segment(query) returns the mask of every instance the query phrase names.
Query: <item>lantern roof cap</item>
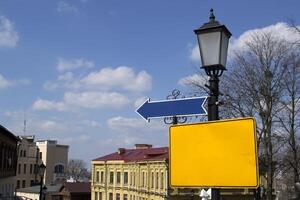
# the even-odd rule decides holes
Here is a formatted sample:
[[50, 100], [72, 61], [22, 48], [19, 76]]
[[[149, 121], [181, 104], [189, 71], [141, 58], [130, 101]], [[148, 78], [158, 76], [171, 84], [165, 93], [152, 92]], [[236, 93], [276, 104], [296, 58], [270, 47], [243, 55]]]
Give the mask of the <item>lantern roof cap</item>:
[[197, 29], [193, 31], [197, 34], [201, 32], [209, 32], [214, 30], [223, 29], [228, 36], [230, 37], [232, 35], [225, 25], [220, 24], [219, 22], [215, 20], [215, 16], [213, 12], [213, 10], [212, 8], [210, 9], [209, 22], [205, 23], [200, 27]]

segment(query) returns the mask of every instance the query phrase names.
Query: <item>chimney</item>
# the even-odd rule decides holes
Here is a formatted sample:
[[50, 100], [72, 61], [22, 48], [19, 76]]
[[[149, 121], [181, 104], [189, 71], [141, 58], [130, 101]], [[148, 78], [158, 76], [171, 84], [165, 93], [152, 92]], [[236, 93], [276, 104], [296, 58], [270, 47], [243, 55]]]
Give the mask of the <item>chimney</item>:
[[150, 144], [135, 144], [135, 148], [138, 149], [148, 149], [152, 148], [152, 145]]
[[121, 155], [125, 153], [126, 151], [126, 149], [124, 148], [119, 148], [118, 150], [118, 154]]

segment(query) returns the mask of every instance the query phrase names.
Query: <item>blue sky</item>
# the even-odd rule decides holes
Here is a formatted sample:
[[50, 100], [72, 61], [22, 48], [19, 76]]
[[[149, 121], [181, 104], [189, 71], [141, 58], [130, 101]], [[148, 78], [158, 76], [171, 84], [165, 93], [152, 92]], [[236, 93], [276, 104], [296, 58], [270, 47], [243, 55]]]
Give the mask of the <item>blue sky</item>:
[[35, 134], [38, 139], [56, 139], [61, 143], [70, 145], [70, 158], [83, 159], [87, 162], [97, 157], [115, 150], [119, 147], [131, 147], [136, 143], [149, 143], [159, 146], [168, 145], [168, 127], [159, 120], [154, 120], [147, 125], [133, 110], [147, 97], [157, 100], [164, 99], [173, 89], [178, 88], [185, 94], [191, 90], [182, 84], [183, 77], [192, 77], [197, 71], [200, 65], [199, 57], [197, 60], [196, 39], [193, 30], [208, 20], [209, 9], [214, 8], [217, 19], [226, 25], [233, 35], [231, 46], [239, 50], [248, 33], [256, 29], [273, 29], [281, 31], [286, 28], [281, 22], [287, 22], [290, 17], [300, 24], [300, 15], [298, 11], [300, 4], [299, 0], [271, 1], [251, 1], [167, 0], [153, 0], [149, 1], [137, 0], [126, 1], [116, 0], [55, 0], [47, 1], [33, 0], [19, 1], [0, 1], [0, 123], [18, 135], [23, 133], [23, 120], [27, 120], [26, 134]]

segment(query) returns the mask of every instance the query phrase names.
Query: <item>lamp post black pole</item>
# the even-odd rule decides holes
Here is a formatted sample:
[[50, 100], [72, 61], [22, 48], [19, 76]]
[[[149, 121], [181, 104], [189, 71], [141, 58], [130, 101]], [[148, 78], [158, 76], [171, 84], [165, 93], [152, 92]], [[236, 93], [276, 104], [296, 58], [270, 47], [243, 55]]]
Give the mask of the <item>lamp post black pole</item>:
[[208, 101], [208, 121], [219, 120], [219, 112], [218, 105], [219, 87], [219, 80], [218, 75], [213, 74], [212, 76], [211, 74], [209, 81], [209, 85], [210, 95]]
[[42, 200], [43, 194], [43, 183], [44, 175], [46, 167], [42, 162], [39, 166], [39, 172], [38, 170], [40, 177], [40, 189], [39, 200]]
[[[218, 107], [219, 103], [218, 99], [219, 97], [219, 78], [226, 69], [225, 67], [226, 65], [227, 55], [229, 39], [231, 35], [230, 31], [226, 27], [226, 26], [221, 24], [216, 20], [212, 9], [211, 8], [208, 22], [203, 24], [202, 26], [194, 31], [197, 36], [198, 40], [201, 59], [202, 63], [202, 67], [210, 78], [209, 81], [209, 86], [206, 86], [209, 88], [208, 109], [208, 121], [219, 120], [219, 111]], [[220, 191], [217, 187], [212, 190], [212, 200], [220, 200], [221, 198]]]
[[40, 181], [40, 189], [39, 200], [40, 200], [44, 199], [42, 197], [43, 193], [42, 195], [43, 191], [42, 192], [43, 184], [43, 176], [41, 176]]
[[[210, 95], [208, 101], [208, 121], [220, 120], [219, 119], [219, 112], [218, 105], [219, 87], [219, 80], [218, 75], [214, 74], [210, 75], [209, 84]], [[212, 189], [212, 200], [220, 200], [221, 198], [219, 189]]]

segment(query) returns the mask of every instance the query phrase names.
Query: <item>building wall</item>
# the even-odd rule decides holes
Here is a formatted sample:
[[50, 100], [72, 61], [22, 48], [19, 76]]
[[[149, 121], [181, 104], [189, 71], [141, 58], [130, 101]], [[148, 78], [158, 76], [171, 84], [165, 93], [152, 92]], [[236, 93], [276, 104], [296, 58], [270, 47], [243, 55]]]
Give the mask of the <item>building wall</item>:
[[39, 194], [37, 193], [31, 193], [17, 192], [16, 195], [22, 199], [25, 200], [30, 199], [35, 200], [39, 200]]
[[6, 129], [4, 127], [0, 126], [0, 196], [14, 196], [15, 186], [16, 167], [17, 161], [17, 147], [18, 139], [10, 132]]
[[35, 145], [34, 140], [34, 136], [20, 136], [21, 141], [19, 146], [18, 153], [17, 175], [16, 180], [16, 187], [19, 188], [23, 188], [32, 186], [38, 182], [40, 181], [40, 177], [38, 175], [38, 166], [41, 162], [39, 158], [39, 150], [37, 146]]
[[[33, 193], [21, 192], [17, 192], [16, 195], [23, 200], [39, 200], [39, 193]], [[46, 194], [45, 200], [53, 200], [56, 198], [53, 198], [51, 194]]]
[[[167, 175], [167, 166], [165, 161], [157, 161], [137, 162], [125, 163], [122, 161], [109, 161], [105, 162], [101, 161], [93, 161], [92, 164], [93, 165], [92, 170], [92, 200], [103, 200], [105, 199], [110, 200], [110, 196], [115, 200], [147, 200], [161, 200], [165, 199], [168, 190]], [[127, 177], [127, 182], [126, 179], [126, 175]]]
[[[36, 143], [39, 148], [41, 154], [41, 158], [43, 162], [46, 166], [44, 181], [47, 184], [55, 183], [56, 182], [60, 182], [66, 178], [65, 173], [66, 168], [68, 163], [68, 148], [70, 148], [66, 145], [61, 145], [57, 144], [57, 141], [49, 140], [45, 140], [41, 141], [37, 141]], [[62, 166], [62, 170], [56, 171], [56, 170], [58, 166]]]
[[0, 178], [0, 200], [2, 196], [3, 197], [12, 197], [14, 194], [16, 185], [15, 184], [15, 180], [16, 182], [15, 176], [10, 177]]

